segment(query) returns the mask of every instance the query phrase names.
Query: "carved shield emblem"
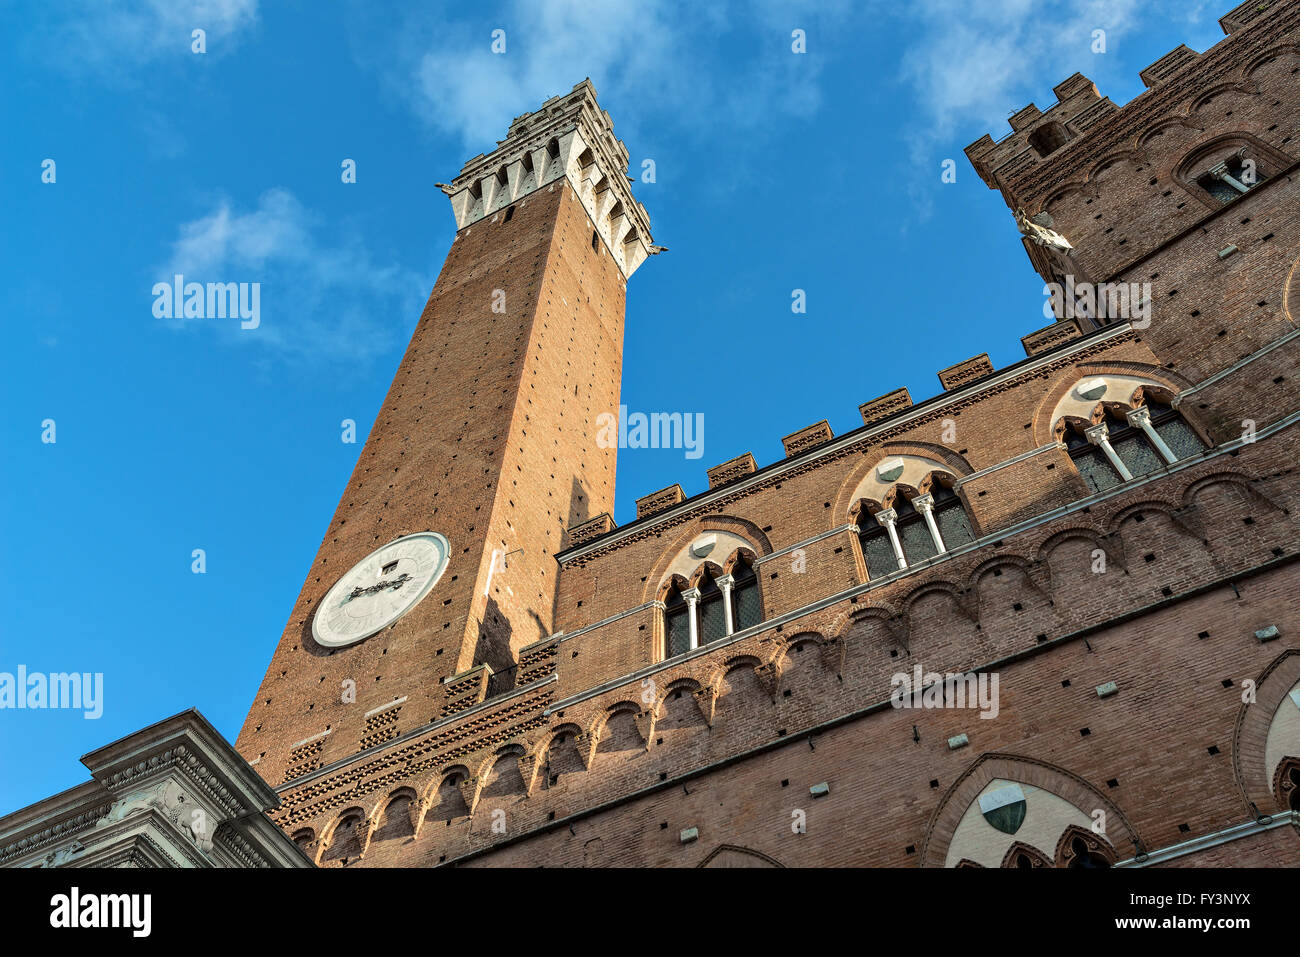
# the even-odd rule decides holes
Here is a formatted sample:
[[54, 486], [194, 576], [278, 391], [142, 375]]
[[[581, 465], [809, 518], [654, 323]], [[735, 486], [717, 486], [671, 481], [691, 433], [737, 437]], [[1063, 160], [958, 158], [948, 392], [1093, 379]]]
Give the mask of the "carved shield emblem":
[[1013, 835], [1019, 830], [1025, 818], [1027, 809], [1024, 792], [1018, 784], [1009, 784], [984, 794], [979, 799], [980, 809], [985, 819], [992, 827], [1006, 834]]
[[876, 470], [876, 475], [879, 481], [887, 483], [895, 481], [903, 474], [905, 462], [900, 458], [896, 457], [892, 457], [879, 464]]

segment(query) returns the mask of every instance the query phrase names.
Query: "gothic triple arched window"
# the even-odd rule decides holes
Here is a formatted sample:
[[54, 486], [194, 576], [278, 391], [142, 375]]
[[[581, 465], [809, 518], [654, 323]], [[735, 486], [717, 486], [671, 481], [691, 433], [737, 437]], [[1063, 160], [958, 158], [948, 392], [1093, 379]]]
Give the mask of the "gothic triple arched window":
[[1076, 468], [1092, 492], [1102, 492], [1135, 478], [1151, 473], [1186, 458], [1201, 454], [1208, 447], [1171, 405], [1145, 394], [1134, 407], [1106, 404], [1091, 422], [1071, 418], [1062, 422], [1063, 438]]
[[742, 552], [735, 555], [724, 569], [709, 562], [701, 564], [688, 580], [676, 575], [666, 584], [662, 597], [664, 608], [663, 649], [665, 658], [675, 657], [758, 624], [762, 621], [761, 599], [757, 575], [753, 566], [753, 557]]
[[882, 507], [863, 501], [858, 513], [859, 538], [869, 577], [875, 579], [889, 575], [973, 541], [975, 536], [971, 523], [956, 492], [932, 476], [925, 493], [896, 484], [885, 496]]

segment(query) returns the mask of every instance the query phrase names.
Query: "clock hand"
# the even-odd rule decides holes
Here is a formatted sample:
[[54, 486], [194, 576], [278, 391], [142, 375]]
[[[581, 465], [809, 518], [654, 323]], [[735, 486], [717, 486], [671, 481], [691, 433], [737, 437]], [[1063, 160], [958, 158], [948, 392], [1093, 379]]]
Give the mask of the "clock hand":
[[400, 577], [391, 581], [382, 581], [367, 587], [358, 586], [346, 597], [342, 603], [346, 603], [356, 598], [371, 594], [391, 588], [399, 588], [412, 578], [408, 573], [403, 573]]

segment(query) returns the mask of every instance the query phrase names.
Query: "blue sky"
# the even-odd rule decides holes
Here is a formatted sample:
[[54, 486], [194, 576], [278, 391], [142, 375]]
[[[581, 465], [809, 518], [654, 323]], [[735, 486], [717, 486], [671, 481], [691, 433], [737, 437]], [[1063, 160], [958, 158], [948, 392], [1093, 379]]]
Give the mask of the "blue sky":
[[[1042, 292], [1004, 205], [968, 167], [961, 150], [1031, 100], [1045, 108], [1054, 85], [1078, 69], [1121, 104], [1142, 91], [1138, 71], [1184, 41], [1201, 51], [1222, 37], [1216, 21], [1232, 4], [1178, 0], [914, 0], [910, 2], [521, 2], [461, 4], [166, 0], [8, 3], [0, 9], [0, 309], [5, 331], [0, 491], [0, 671], [103, 673], [103, 716], [56, 710], [0, 711], [0, 814], [84, 781], [79, 755], [193, 705], [233, 740], [454, 234], [449, 204], [433, 183], [450, 180], [470, 156], [491, 150], [512, 119], [590, 75], [637, 170], [653, 158], [658, 182], [634, 186], [667, 253], [646, 263], [629, 284], [622, 401], [632, 410], [704, 413], [704, 457], [687, 461], [682, 450], [623, 450], [619, 456], [617, 521], [631, 520], [636, 497], [679, 481], [689, 495], [706, 488], [705, 468], [750, 450], [761, 466], [781, 457], [780, 437], [826, 417], [838, 434], [859, 426], [858, 404], [904, 385], [918, 401], [939, 391], [936, 370], [986, 351], [998, 367], [1023, 357], [1018, 338], [1042, 325]], [[174, 275], [262, 283], [261, 324], [155, 318], [151, 288]], [[342, 419], [356, 420], [358, 444], [340, 441]], [[792, 289], [806, 290], [808, 313], [791, 313]], [[943, 160], [957, 160], [957, 183], [941, 183]], [[340, 182], [343, 160], [356, 160], [357, 183]], [[806, 31], [807, 53], [791, 52], [792, 30]], [[506, 53], [489, 50], [494, 29], [506, 30]], [[206, 53], [191, 51], [193, 29], [206, 30]], [[205, 550], [206, 573], [192, 573], [193, 549]], [[1106, 30], [1106, 53], [1091, 52], [1095, 29]], [[41, 182], [44, 160], [54, 160], [54, 183]]]

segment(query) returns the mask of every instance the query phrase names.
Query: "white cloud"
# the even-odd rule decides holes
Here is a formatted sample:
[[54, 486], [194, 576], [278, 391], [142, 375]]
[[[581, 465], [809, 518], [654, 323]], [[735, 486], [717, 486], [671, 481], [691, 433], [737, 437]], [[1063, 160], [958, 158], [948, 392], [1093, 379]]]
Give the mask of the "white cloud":
[[181, 225], [169, 260], [153, 281], [167, 282], [178, 272], [189, 282], [261, 282], [261, 325], [255, 329], [241, 330], [238, 323], [219, 320], [158, 321], [264, 347], [284, 358], [308, 361], [366, 361], [403, 345], [427, 295], [430, 282], [398, 264], [376, 262], [367, 249], [355, 241], [327, 237], [320, 217], [313, 215], [286, 189], [272, 189], [261, 196], [255, 210], [239, 211], [223, 200], [206, 215]]
[[[364, 6], [355, 11], [354, 52], [363, 63], [384, 73], [388, 81], [436, 131], [453, 134], [471, 151], [489, 151], [514, 117], [537, 108], [546, 97], [566, 92], [589, 76], [606, 104], [614, 104], [623, 123], [680, 134], [731, 125], [756, 134], [770, 117], [810, 116], [820, 107], [819, 80], [833, 36], [843, 36], [843, 18], [860, 14], [847, 0], [738, 2], [703, 0], [688, 6], [668, 0], [548, 0], [507, 0], [497, 13], [453, 21], [423, 13], [380, 30], [366, 20]], [[810, 54], [799, 56], [790, 51], [792, 29], [808, 30]], [[492, 53], [492, 30], [505, 30], [506, 53]]]
[[229, 50], [233, 38], [257, 25], [259, 0], [82, 0], [70, 11], [65, 7], [43, 12], [42, 16], [58, 18], [35, 32], [48, 36], [45, 48], [65, 68], [126, 77], [134, 66], [164, 59], [195, 55], [191, 49], [193, 30], [204, 29], [208, 56], [218, 56]]
[[997, 138], [1004, 130], [1008, 111], [1027, 105], [1030, 100], [1077, 71], [1095, 79], [1097, 71], [1110, 68], [1106, 56], [1092, 52], [1093, 30], [1105, 30], [1108, 55], [1138, 23], [1139, 0], [1014, 0], [920, 0], [909, 9], [920, 28], [916, 43], [903, 58], [904, 75], [930, 122], [922, 138], [930, 141], [948, 138], [961, 128], [980, 123]]

